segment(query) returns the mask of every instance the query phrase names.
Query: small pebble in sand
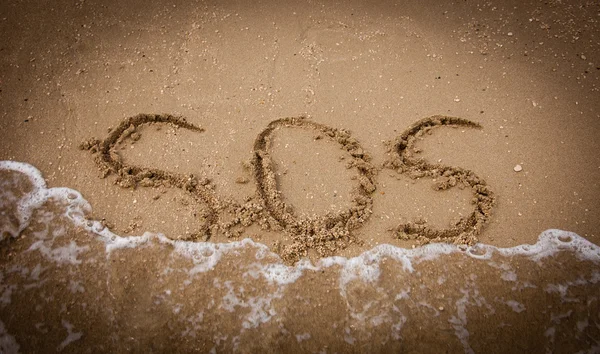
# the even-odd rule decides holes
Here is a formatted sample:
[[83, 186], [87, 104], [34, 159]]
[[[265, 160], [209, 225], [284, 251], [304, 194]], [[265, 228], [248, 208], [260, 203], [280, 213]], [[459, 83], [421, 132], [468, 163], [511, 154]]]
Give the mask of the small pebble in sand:
[[241, 184], [247, 184], [249, 181], [249, 179], [245, 177], [237, 177], [235, 181], [236, 183]]
[[521, 169], [523, 169], [521, 165], [518, 164], [513, 168], [515, 172], [519, 172], [523, 170]]

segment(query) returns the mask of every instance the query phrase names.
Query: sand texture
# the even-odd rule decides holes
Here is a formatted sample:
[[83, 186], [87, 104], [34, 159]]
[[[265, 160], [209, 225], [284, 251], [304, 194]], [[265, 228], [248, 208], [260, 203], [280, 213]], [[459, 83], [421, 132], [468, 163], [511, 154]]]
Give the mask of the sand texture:
[[339, 2], [133, 1], [96, 0], [39, 2], [6, 0], [0, 6], [0, 352], [95, 351], [178, 352], [570, 352], [599, 350], [600, 192], [600, 4], [596, 1], [347, 1]]

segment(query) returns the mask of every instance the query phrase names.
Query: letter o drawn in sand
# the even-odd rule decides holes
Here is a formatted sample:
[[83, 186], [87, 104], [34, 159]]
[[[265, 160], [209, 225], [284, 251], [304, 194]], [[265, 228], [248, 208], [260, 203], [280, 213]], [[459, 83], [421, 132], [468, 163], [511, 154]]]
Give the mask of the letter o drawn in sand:
[[[377, 172], [370, 162], [370, 158], [364, 151], [356, 139], [352, 138], [347, 131], [330, 127], [307, 120], [301, 116], [274, 120], [260, 133], [255, 141], [253, 162], [255, 179], [259, 197], [263, 200], [268, 213], [283, 228], [293, 237], [293, 244], [286, 246], [283, 254], [290, 258], [300, 258], [307, 254], [308, 249], [315, 249], [320, 256], [326, 256], [332, 254], [334, 250], [343, 248], [350, 242], [357, 242], [350, 234], [350, 230], [358, 228], [371, 215], [372, 200], [371, 196], [375, 189], [373, 178]], [[350, 164], [358, 170], [357, 178], [359, 185], [354, 194], [351, 206], [347, 209], [336, 213], [329, 213], [325, 215], [299, 218], [294, 213], [293, 208], [282, 200], [281, 191], [278, 190], [270, 152], [272, 134], [276, 129], [289, 127], [314, 130], [338, 144], [351, 155], [352, 159]]]
[[474, 172], [458, 167], [445, 166], [441, 164], [432, 164], [421, 158], [414, 157], [414, 151], [413, 146], [417, 139], [427, 131], [435, 127], [446, 126], [460, 126], [476, 128], [480, 128], [480, 124], [460, 118], [436, 115], [418, 121], [405, 130], [393, 143], [393, 157], [385, 163], [385, 166], [400, 173], [406, 173], [410, 177], [414, 179], [426, 177], [435, 179], [434, 190], [445, 190], [460, 184], [471, 189], [474, 195], [473, 202], [475, 206], [471, 214], [458, 220], [451, 228], [438, 230], [429, 227], [424, 223], [411, 222], [399, 225], [395, 230], [396, 236], [402, 239], [416, 239], [423, 243], [435, 241], [451, 241], [457, 244], [475, 244], [478, 240], [476, 236], [490, 217], [495, 200], [494, 195], [484, 180], [478, 177]]

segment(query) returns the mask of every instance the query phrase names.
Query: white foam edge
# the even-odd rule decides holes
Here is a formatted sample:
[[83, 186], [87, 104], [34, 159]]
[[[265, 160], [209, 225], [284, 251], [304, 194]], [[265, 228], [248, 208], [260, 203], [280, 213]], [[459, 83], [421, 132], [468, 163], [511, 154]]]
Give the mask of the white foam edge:
[[[17, 205], [19, 224], [16, 234], [12, 235], [14, 237], [21, 233], [29, 224], [29, 220], [34, 209], [40, 206], [47, 198], [44, 194], [44, 191], [47, 191], [45, 181], [40, 171], [31, 165], [24, 163], [12, 161], [0, 161], [0, 169], [19, 172], [26, 175], [32, 184], [32, 190], [18, 201]], [[0, 241], [4, 239], [4, 235], [0, 235]]]
[[8, 333], [7, 334], [6, 328], [4, 323], [0, 319], [0, 353], [13, 354], [19, 353], [20, 346], [16, 340], [15, 337]]
[[254, 248], [257, 262], [270, 255], [279, 262], [265, 264], [257, 263], [248, 267], [246, 274], [256, 278], [260, 276], [272, 284], [285, 285], [294, 282], [307, 270], [315, 271], [335, 266], [341, 267], [339, 282], [342, 291], [348, 283], [354, 280], [373, 282], [379, 278], [380, 271], [379, 264], [383, 258], [395, 260], [401, 264], [403, 270], [410, 273], [414, 272], [414, 265], [424, 261], [433, 260], [440, 256], [455, 253], [462, 253], [475, 259], [488, 260], [496, 253], [507, 257], [519, 255], [529, 257], [537, 262], [562, 250], [572, 250], [579, 259], [600, 263], [600, 247], [572, 232], [555, 229], [544, 230], [534, 245], [525, 244], [507, 248], [502, 248], [481, 243], [468, 247], [442, 243], [434, 243], [411, 249], [400, 248], [389, 244], [382, 244], [351, 258], [337, 256], [320, 259], [314, 264], [306, 258], [291, 266], [283, 264], [279, 256], [271, 252], [267, 245], [248, 239], [226, 243], [196, 242], [169, 239], [164, 234], [147, 232], [140, 236], [121, 237], [103, 226], [99, 221], [89, 220], [85, 216], [91, 209], [89, 204], [78, 191], [67, 188], [46, 188], [46, 184], [40, 172], [34, 167], [25, 163], [9, 161], [0, 161], [0, 169], [12, 170], [26, 174], [35, 188], [19, 201], [19, 212], [25, 213], [23, 225], [18, 228], [22, 231], [26, 227], [32, 212], [49, 198], [62, 199], [67, 205], [65, 215], [75, 224], [98, 236], [105, 243], [107, 258], [112, 252], [126, 248], [135, 248], [155, 242], [172, 245], [175, 252], [192, 260], [194, 265], [189, 271], [190, 275], [211, 271], [224, 255], [231, 253], [239, 253], [242, 249]]

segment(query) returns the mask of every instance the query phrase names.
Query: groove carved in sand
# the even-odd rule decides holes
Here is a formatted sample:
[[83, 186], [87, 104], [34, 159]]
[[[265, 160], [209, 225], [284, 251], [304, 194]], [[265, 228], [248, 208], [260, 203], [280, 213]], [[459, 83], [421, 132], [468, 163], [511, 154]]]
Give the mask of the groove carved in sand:
[[[196, 176], [168, 172], [159, 169], [127, 165], [117, 151], [116, 146], [129, 137], [135, 138], [136, 131], [141, 125], [153, 123], [165, 123], [198, 132], [205, 130], [190, 123], [183, 118], [169, 115], [141, 114], [123, 120], [104, 140], [91, 139], [82, 143], [81, 148], [95, 153], [95, 159], [104, 177], [110, 174], [117, 175], [116, 184], [122, 187], [133, 187], [174, 186], [185, 191], [205, 206], [207, 210], [200, 216], [205, 220], [201, 229], [191, 240], [206, 241], [219, 232], [229, 237], [239, 236], [249, 226], [257, 222], [265, 229], [284, 230], [291, 238], [291, 242], [275, 249], [287, 263], [293, 263], [308, 255], [309, 250], [314, 250], [321, 257], [334, 255], [352, 243], [362, 243], [350, 232], [361, 226], [371, 216], [377, 171], [371, 162], [371, 158], [354, 138], [346, 130], [334, 128], [299, 117], [282, 118], [272, 121], [256, 138], [253, 149], [252, 167], [257, 190], [255, 197], [247, 197], [244, 204], [218, 197], [209, 180], [199, 180]], [[306, 129], [315, 131], [337, 144], [351, 156], [350, 168], [356, 168], [358, 185], [355, 189], [350, 207], [340, 212], [299, 218], [294, 212], [293, 206], [286, 204], [278, 187], [270, 151], [273, 131], [282, 128]], [[399, 225], [394, 231], [396, 237], [404, 239], [416, 239], [423, 243], [434, 241], [448, 241], [459, 244], [473, 244], [477, 242], [477, 235], [489, 218], [495, 199], [486, 182], [469, 170], [430, 163], [413, 155], [413, 146], [417, 138], [430, 129], [441, 126], [461, 126], [479, 128], [479, 124], [460, 118], [441, 116], [433, 116], [418, 121], [397, 137], [393, 143], [392, 157], [382, 166], [408, 175], [412, 178], [436, 178], [435, 189], [444, 190], [461, 184], [473, 190], [475, 207], [472, 213], [447, 229], [432, 229], [427, 224], [413, 222]], [[226, 222], [221, 220], [226, 212], [232, 216]]]
[[[359, 227], [370, 217], [372, 208], [372, 194], [375, 189], [374, 179], [376, 171], [370, 160], [369, 156], [360, 145], [347, 131], [333, 128], [298, 117], [278, 119], [272, 122], [257, 137], [254, 146], [253, 166], [258, 195], [264, 202], [267, 212], [293, 237], [293, 244], [285, 246], [284, 254], [290, 254], [295, 258], [304, 257], [309, 249], [315, 249], [320, 256], [332, 255], [336, 250], [345, 248], [350, 243], [359, 241], [353, 237], [350, 231]], [[324, 216], [317, 216], [300, 218], [295, 215], [293, 208], [282, 200], [281, 193], [278, 188], [270, 152], [271, 135], [277, 129], [282, 127], [292, 127], [315, 130], [340, 145], [342, 149], [348, 152], [352, 158], [350, 167], [355, 167], [358, 172], [357, 178], [359, 185], [353, 196], [352, 204], [349, 208], [337, 213], [329, 213]]]
[[141, 125], [153, 123], [167, 123], [196, 132], [204, 132], [203, 128], [198, 127], [188, 122], [183, 118], [165, 114], [140, 114], [123, 120], [116, 128], [114, 128], [104, 140], [90, 139], [80, 145], [80, 149], [89, 150], [95, 154], [95, 160], [103, 176], [113, 174], [117, 176], [116, 184], [124, 188], [141, 186], [152, 187], [163, 185], [176, 187], [188, 192], [198, 201], [205, 205], [207, 212], [203, 214], [204, 222], [201, 229], [192, 236], [203, 240], [208, 240], [214, 231], [218, 216], [218, 211], [220, 204], [213, 191], [208, 186], [208, 181], [199, 181], [195, 176], [174, 173], [157, 169], [126, 164], [116, 150], [116, 146], [125, 139], [133, 135]]
[[405, 173], [411, 178], [415, 179], [427, 177], [436, 179], [434, 190], [445, 190], [458, 185], [462, 185], [471, 189], [474, 195], [472, 202], [475, 206], [471, 214], [458, 220], [453, 226], [447, 229], [435, 229], [430, 227], [425, 223], [412, 222], [399, 225], [395, 230], [396, 236], [402, 239], [416, 239], [423, 243], [442, 241], [448, 241], [458, 244], [475, 244], [478, 240], [477, 236], [490, 217], [495, 201], [494, 195], [484, 180], [471, 171], [463, 168], [430, 163], [420, 158], [415, 157], [413, 147], [418, 137], [422, 136], [425, 132], [436, 127], [445, 126], [461, 126], [475, 128], [482, 128], [479, 124], [465, 119], [446, 116], [436, 115], [418, 121], [405, 130], [393, 143], [393, 157], [383, 165], [400, 173]]

